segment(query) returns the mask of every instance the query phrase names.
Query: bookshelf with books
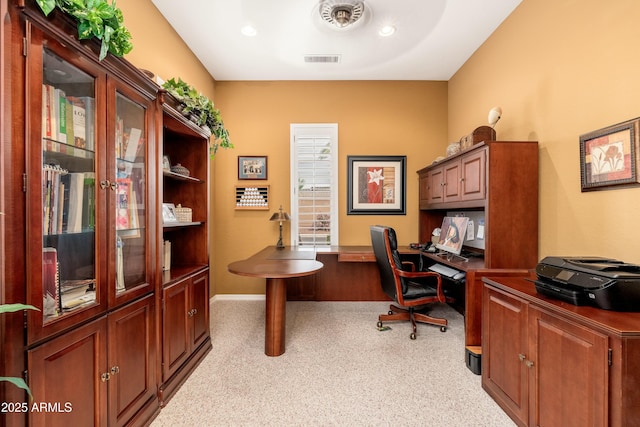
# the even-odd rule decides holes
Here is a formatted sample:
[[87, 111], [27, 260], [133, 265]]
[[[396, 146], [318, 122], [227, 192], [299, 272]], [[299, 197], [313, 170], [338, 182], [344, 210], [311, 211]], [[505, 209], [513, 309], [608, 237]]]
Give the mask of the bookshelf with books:
[[[145, 425], [159, 411], [158, 376], [160, 365], [157, 331], [159, 318], [157, 284], [162, 265], [157, 261], [156, 176], [156, 101], [158, 86], [125, 60], [108, 55], [100, 62], [98, 41], [79, 41], [73, 20], [57, 9], [45, 18], [35, 1], [8, 3], [1, 58], [10, 58], [11, 82], [1, 94], [3, 119], [10, 118], [10, 127], [3, 127], [3, 136], [8, 141], [1, 157], [7, 210], [0, 228], [2, 240], [12, 244], [3, 245], [3, 294], [7, 302], [23, 302], [39, 309], [25, 311], [23, 320], [7, 315], [0, 324], [5, 364], [0, 367], [0, 376], [24, 376], [37, 402], [71, 402], [74, 410], [67, 413], [44, 413], [12, 414], [6, 421], [12, 425]], [[6, 401], [22, 402], [26, 397], [7, 388]]]
[[[160, 137], [158, 167], [158, 182], [162, 184], [160, 192], [162, 199], [159, 203], [191, 208], [191, 216], [175, 215], [175, 221], [161, 223], [162, 238], [158, 243], [159, 262], [163, 267], [159, 280], [162, 285], [161, 295], [163, 307], [162, 330], [162, 367], [159, 394], [161, 402], [167, 401], [195, 366], [211, 348], [211, 343], [208, 325], [209, 321], [209, 178], [209, 134], [178, 112], [175, 99], [161, 90], [158, 100], [158, 110], [162, 112], [161, 126], [158, 132]], [[158, 205], [160, 213], [164, 205]], [[168, 162], [169, 169], [162, 166]]]

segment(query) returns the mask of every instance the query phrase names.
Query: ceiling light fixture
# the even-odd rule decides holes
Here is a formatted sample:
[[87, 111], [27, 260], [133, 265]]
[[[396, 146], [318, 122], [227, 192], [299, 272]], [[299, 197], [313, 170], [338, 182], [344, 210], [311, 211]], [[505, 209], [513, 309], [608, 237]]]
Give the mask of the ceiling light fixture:
[[320, 2], [319, 8], [319, 12], [322, 19], [338, 28], [343, 29], [355, 23], [363, 16], [364, 10], [364, 4], [362, 1], [352, 0], [324, 0]]
[[392, 35], [395, 33], [396, 29], [394, 26], [390, 25], [386, 25], [382, 27], [381, 27], [379, 31], [379, 35], [383, 37], [387, 37]]
[[241, 32], [244, 36], [251, 37], [255, 36], [257, 34], [257, 30], [252, 26], [250, 25], [246, 25], [241, 28]]

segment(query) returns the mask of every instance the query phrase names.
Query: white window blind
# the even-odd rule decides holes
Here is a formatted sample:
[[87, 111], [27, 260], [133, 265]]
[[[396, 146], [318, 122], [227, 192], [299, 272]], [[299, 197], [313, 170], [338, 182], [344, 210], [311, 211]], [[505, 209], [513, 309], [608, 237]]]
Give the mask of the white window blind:
[[291, 161], [292, 205], [291, 239], [292, 245], [301, 246], [321, 246], [338, 244], [337, 189], [337, 124], [315, 124], [311, 125], [291, 124]]

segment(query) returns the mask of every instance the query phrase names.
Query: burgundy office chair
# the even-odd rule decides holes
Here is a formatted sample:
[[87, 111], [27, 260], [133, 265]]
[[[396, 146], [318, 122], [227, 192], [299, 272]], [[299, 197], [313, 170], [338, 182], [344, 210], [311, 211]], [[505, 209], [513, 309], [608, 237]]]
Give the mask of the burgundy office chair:
[[402, 262], [398, 253], [396, 235], [392, 228], [384, 226], [371, 226], [370, 231], [373, 248], [379, 269], [382, 289], [396, 304], [391, 304], [388, 314], [380, 314], [377, 326], [382, 327], [382, 321], [389, 321], [410, 320], [413, 328], [410, 338], [416, 340], [416, 322], [425, 323], [440, 326], [440, 331], [445, 332], [448, 324], [446, 319], [432, 317], [421, 312], [428, 304], [454, 302], [453, 298], [445, 296], [443, 289], [440, 274], [433, 272], [416, 272], [413, 263]]

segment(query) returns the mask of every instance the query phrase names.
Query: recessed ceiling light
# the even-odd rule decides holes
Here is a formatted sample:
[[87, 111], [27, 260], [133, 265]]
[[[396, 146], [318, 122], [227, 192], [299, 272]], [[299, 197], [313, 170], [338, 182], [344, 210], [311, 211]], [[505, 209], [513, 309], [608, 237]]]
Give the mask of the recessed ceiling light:
[[250, 25], [246, 25], [241, 28], [241, 32], [244, 36], [251, 37], [255, 36], [257, 34], [257, 30], [252, 26]]
[[396, 29], [394, 26], [390, 25], [386, 25], [382, 27], [381, 27], [379, 31], [379, 35], [385, 37], [390, 36], [395, 33]]

